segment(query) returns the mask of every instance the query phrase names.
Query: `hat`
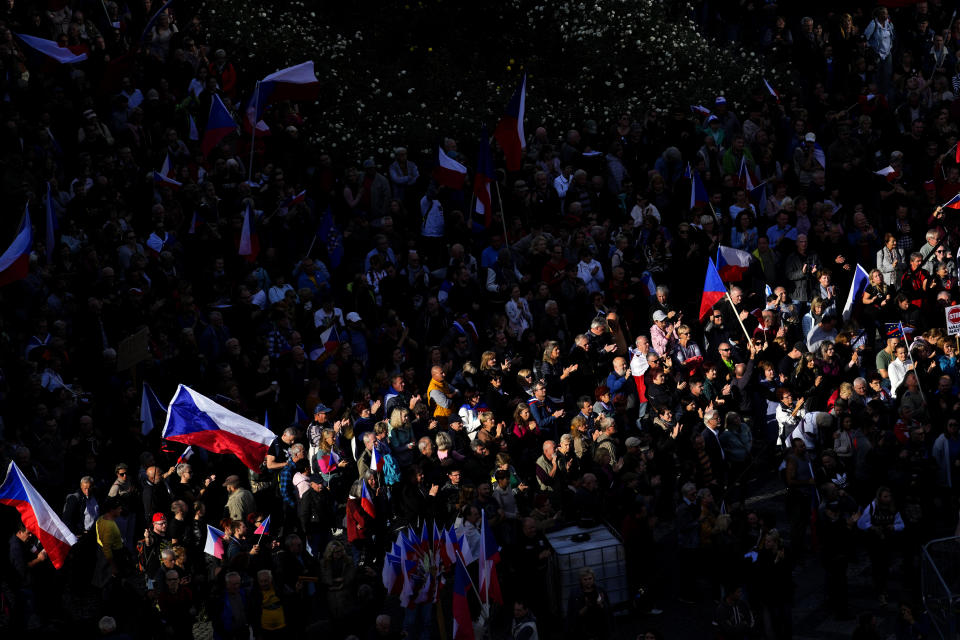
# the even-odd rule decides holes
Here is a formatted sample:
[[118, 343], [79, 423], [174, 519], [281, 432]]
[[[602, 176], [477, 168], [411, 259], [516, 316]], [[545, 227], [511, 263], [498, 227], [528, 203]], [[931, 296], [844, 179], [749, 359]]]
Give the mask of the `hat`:
[[816, 141], [816, 137], [815, 133], [811, 132], [807, 132], [804, 138], [805, 142], [814, 142]]
[[317, 484], [324, 485], [324, 477], [320, 474], [310, 474], [307, 478], [309, 483], [313, 484]]
[[371, 168], [375, 168], [376, 164], [373, 158], [369, 158], [364, 161], [362, 165], [364, 169]]
[[639, 438], [633, 437], [628, 437], [625, 442], [625, 446], [628, 448], [639, 447], [641, 446], [641, 442]]
[[361, 316], [356, 312], [349, 312], [346, 317], [346, 322], [358, 322], [356, 323], [362, 322]]
[[668, 315], [661, 310], [659, 310], [653, 313], [653, 322], [659, 322], [667, 320]]
[[715, 104], [726, 104], [726, 100], [725, 97], [721, 96], [717, 96], [715, 100]]
[[796, 341], [793, 346], [793, 350], [801, 351], [801, 352], [805, 350], [806, 344], [802, 341]]
[[710, 114], [706, 120], [706, 123], [709, 124], [715, 121], [719, 122], [719, 118], [717, 116]]
[[159, 513], [155, 513], [152, 517], [152, 521], [153, 523], [160, 522], [166, 522], [167, 520], [166, 515], [163, 513], [157, 512]]
[[322, 403], [318, 403], [314, 409], [314, 415], [322, 413], [329, 413], [333, 410]]
[[238, 475], [231, 475], [226, 478], [223, 484], [224, 488], [228, 486], [236, 487], [240, 485], [240, 479]]

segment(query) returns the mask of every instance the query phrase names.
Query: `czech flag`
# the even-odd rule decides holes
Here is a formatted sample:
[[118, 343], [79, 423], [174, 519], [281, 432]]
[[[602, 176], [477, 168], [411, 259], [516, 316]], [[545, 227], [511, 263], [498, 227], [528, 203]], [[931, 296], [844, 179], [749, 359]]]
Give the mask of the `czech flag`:
[[526, 73], [514, 93], [508, 105], [495, 130], [494, 135], [504, 153], [506, 166], [508, 171], [519, 171], [522, 166], [522, 154], [525, 147], [525, 136], [523, 123], [525, 111]]
[[374, 499], [369, 489], [367, 482], [363, 479], [361, 479], [361, 493], [360, 497], [361, 507], [371, 518], [376, 518], [376, 512]]
[[224, 548], [223, 541], [225, 536], [225, 532], [207, 524], [207, 535], [204, 550], [205, 553], [221, 560], [224, 555]]
[[0, 503], [16, 508], [24, 525], [39, 540], [55, 568], [62, 568], [71, 546], [78, 542], [75, 536], [34, 488], [14, 463], [9, 463], [5, 480], [0, 488]]
[[873, 173], [879, 176], [886, 178], [887, 181], [892, 182], [901, 175], [900, 173], [890, 165], [887, 166]]
[[742, 280], [744, 276], [748, 271], [753, 257], [750, 253], [730, 247], [726, 247], [721, 245], [718, 249], [717, 262], [717, 270], [723, 282], [736, 282]]
[[320, 84], [315, 75], [313, 61], [309, 61], [276, 72], [267, 76], [258, 83], [257, 90], [255, 97], [256, 121], [260, 120], [265, 109], [268, 105], [285, 100], [314, 100], [319, 96]]
[[318, 457], [317, 462], [321, 474], [329, 474], [335, 471], [340, 461], [339, 457], [332, 449], [330, 452], [322, 456]]
[[259, 470], [269, 447], [275, 439], [275, 435], [264, 427], [225, 408], [181, 383], [170, 404], [162, 436], [165, 439], [197, 446], [216, 453], [234, 453], [250, 470]]
[[489, 144], [489, 138], [486, 125], [484, 123], [481, 134], [476, 170], [473, 187], [476, 198], [475, 211], [484, 216], [484, 226], [489, 227], [491, 223], [492, 211], [492, 204], [490, 184], [493, 178], [493, 160]]
[[188, 139], [192, 141], [197, 141], [200, 139], [198, 129], [195, 121], [192, 115], [188, 114]]
[[270, 535], [270, 524], [271, 516], [268, 515], [255, 530], [254, 533], [256, 535]]
[[469, 579], [466, 568], [462, 562], [456, 562], [452, 599], [453, 631], [453, 640], [475, 640], [473, 624], [466, 593], [469, 588]]
[[869, 273], [857, 263], [856, 268], [847, 299], [842, 312], [842, 317], [844, 322], [848, 322], [855, 308], [862, 298], [862, 293], [869, 282]]
[[726, 293], [725, 285], [712, 260], [708, 259], [708, 263], [700, 308], [699, 317], [701, 321], [710, 311], [714, 305], [725, 297]]
[[255, 220], [252, 206], [248, 203], [244, 215], [238, 249], [238, 254], [243, 257], [249, 262], [255, 261], [259, 253], [260, 247], [259, 238], [255, 231]]
[[704, 116], [708, 116], [711, 115], [711, 110], [701, 105], [697, 104], [698, 105], [691, 105], [690, 108], [692, 112], [697, 113]]
[[167, 153], [160, 169], [159, 172], [161, 175], [169, 178], [173, 178], [175, 176], [175, 172], [171, 160], [169, 153]]
[[433, 171], [432, 175], [435, 181], [441, 185], [457, 190], [462, 188], [466, 177], [467, 171], [466, 167], [447, 155], [442, 148], [438, 146], [438, 162]]
[[773, 96], [778, 104], [780, 103], [780, 95], [769, 83], [764, 77], [763, 80], [764, 84], [771, 96]]
[[330, 352], [335, 351], [340, 342], [339, 336], [335, 323], [328, 328], [328, 329], [321, 333], [320, 337], [320, 341], [325, 351]]
[[0, 286], [8, 284], [25, 278], [29, 271], [29, 259], [33, 241], [32, 228], [28, 208], [26, 208], [19, 228], [12, 242], [0, 256]]
[[689, 207], [692, 209], [695, 207], [707, 207], [709, 203], [708, 195], [705, 187], [697, 171], [693, 170], [690, 164], [688, 163], [685, 177], [691, 179], [691, 190]]
[[376, 440], [371, 451], [369, 470], [374, 471], [380, 471], [382, 466], [382, 461], [380, 455], [377, 450]]
[[155, 394], [150, 386], [144, 381], [142, 388], [140, 411], [141, 429], [142, 435], [146, 435], [152, 431], [160, 420], [160, 416], [166, 414], [166, 410]]
[[283, 200], [278, 207], [278, 209], [286, 210], [298, 204], [305, 202], [306, 198], [306, 190], [304, 190]]
[[176, 190], [182, 187], [182, 183], [179, 182], [156, 171], [153, 172], [153, 180], [155, 187], [165, 186], [170, 188]]
[[230, 113], [227, 109], [218, 95], [214, 94], [211, 103], [208, 121], [201, 145], [201, 150], [205, 158], [227, 135], [236, 132], [237, 126]]
[[[944, 207], [954, 209], [960, 209], [960, 193], [956, 193], [952, 198], [942, 205]], [[0, 262], [2, 262], [2, 258], [0, 258]]]
[[301, 426], [307, 426], [310, 422], [310, 418], [299, 404], [295, 404], [295, 418], [294, 423]]
[[487, 521], [485, 510], [481, 510], [481, 534], [479, 580], [480, 601], [484, 603], [494, 602], [499, 604], [503, 603], [496, 566], [500, 562], [499, 546]]
[[644, 271], [640, 276], [641, 285], [650, 299], [656, 295], [656, 284], [651, 275], [648, 271]]
[[78, 63], [87, 59], [86, 53], [74, 54], [69, 48], [61, 47], [54, 41], [17, 33], [15, 35], [31, 48], [40, 53], [62, 64]]
[[746, 155], [744, 154], [741, 158], [741, 162], [737, 180], [740, 186], [751, 192], [755, 189], [751, 173], [746, 164]]

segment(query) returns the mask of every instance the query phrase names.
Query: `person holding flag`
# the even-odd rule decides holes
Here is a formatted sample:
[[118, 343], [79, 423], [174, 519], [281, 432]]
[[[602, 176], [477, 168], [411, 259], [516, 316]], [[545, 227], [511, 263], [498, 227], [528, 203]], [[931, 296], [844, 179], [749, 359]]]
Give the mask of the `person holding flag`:
[[[359, 559], [357, 564], [362, 564], [371, 559], [372, 547], [377, 526], [375, 502], [368, 478], [364, 477], [354, 482], [350, 489], [346, 505], [346, 529], [348, 542], [356, 548]], [[368, 477], [372, 479], [373, 475], [368, 473]]]

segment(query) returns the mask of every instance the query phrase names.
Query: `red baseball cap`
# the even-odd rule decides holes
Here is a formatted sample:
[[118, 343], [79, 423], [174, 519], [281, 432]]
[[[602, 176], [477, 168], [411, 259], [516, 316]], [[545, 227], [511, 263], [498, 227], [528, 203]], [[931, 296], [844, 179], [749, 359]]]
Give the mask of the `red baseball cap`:
[[165, 514], [163, 513], [158, 513], [160, 512], [156, 513], [152, 516], [152, 521], [153, 523], [160, 522], [166, 522], [167, 519]]

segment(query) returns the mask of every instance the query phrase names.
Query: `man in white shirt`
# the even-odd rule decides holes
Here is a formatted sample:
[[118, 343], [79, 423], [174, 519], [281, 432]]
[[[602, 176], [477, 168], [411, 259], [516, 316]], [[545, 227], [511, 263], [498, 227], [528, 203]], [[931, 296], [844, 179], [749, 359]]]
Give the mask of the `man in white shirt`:
[[572, 165], [567, 165], [562, 168], [561, 175], [554, 179], [553, 185], [562, 204], [570, 184], [572, 174], [574, 169]]
[[578, 265], [577, 277], [585, 283], [588, 293], [596, 293], [602, 291], [602, 285], [605, 279], [602, 267], [599, 262], [594, 259], [592, 253], [587, 249], [582, 249], [580, 255], [580, 261]]

